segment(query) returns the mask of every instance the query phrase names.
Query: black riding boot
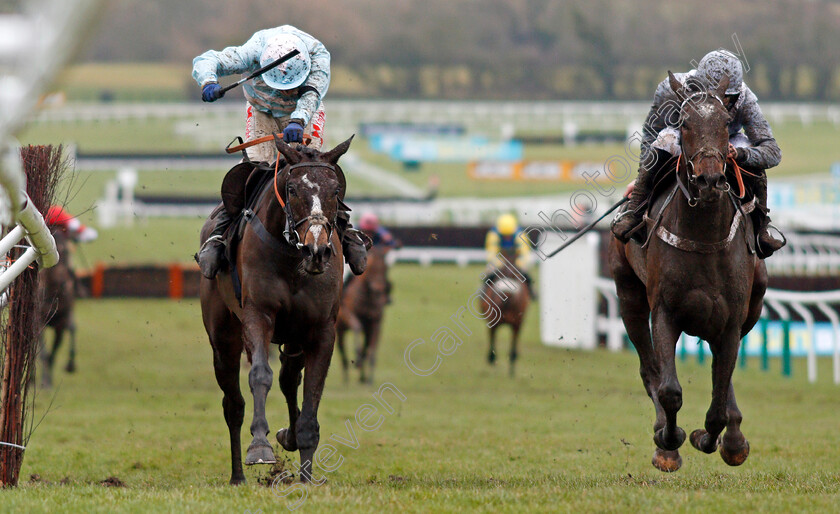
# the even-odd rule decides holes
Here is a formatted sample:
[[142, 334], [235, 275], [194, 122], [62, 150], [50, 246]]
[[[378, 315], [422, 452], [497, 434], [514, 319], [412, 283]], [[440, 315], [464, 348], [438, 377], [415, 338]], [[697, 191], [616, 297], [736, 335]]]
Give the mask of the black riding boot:
[[216, 224], [214, 229], [211, 234], [202, 246], [196, 258], [203, 276], [209, 279], [213, 279], [224, 264], [224, 254], [225, 244], [223, 239], [223, 235], [233, 220], [224, 208], [216, 215]]
[[370, 238], [363, 233], [353, 228], [349, 221], [349, 215], [344, 211], [339, 211], [337, 218], [337, 228], [341, 239], [344, 257], [354, 275], [360, 275], [365, 271], [366, 265], [367, 250], [372, 246]]
[[653, 174], [643, 162], [639, 168], [638, 175], [625, 210], [614, 221], [612, 227], [612, 231], [616, 238], [625, 243], [629, 241], [632, 232], [643, 220], [644, 210], [642, 206], [649, 196]]
[[756, 226], [757, 242], [757, 255], [762, 259], [769, 257], [776, 251], [784, 247], [787, 241], [777, 239], [771, 235], [768, 229], [770, 223], [769, 210], [767, 207], [767, 180], [766, 173], [762, 171], [752, 184], [754, 193], [756, 200], [756, 208], [753, 219]]

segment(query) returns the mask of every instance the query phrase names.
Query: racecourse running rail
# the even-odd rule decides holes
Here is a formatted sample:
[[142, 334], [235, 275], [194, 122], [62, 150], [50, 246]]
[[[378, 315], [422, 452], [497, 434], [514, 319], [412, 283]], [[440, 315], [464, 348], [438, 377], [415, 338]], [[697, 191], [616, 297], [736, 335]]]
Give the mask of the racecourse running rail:
[[0, 278], [0, 291], [5, 290], [15, 277], [36, 260], [42, 268], [50, 267], [59, 262], [54, 240], [41, 215], [34, 207], [25, 193], [25, 177], [21, 169], [19, 148], [12, 138], [25, 123], [30, 112], [35, 106], [40, 96], [51, 83], [77, 46], [80, 35], [95, 11], [99, 0], [45, 0], [28, 2], [23, 5], [24, 13], [0, 15], [0, 157], [0, 224], [4, 227], [16, 226], [0, 241], [0, 255], [4, 255], [23, 239], [27, 240], [30, 246], [14, 264], [3, 269]]

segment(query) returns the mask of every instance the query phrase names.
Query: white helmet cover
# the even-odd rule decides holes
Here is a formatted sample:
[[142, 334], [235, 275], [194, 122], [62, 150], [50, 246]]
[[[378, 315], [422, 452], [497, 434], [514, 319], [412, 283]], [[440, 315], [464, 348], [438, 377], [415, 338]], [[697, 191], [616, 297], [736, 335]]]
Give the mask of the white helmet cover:
[[717, 50], [709, 53], [702, 58], [697, 67], [697, 72], [698, 78], [705, 79], [709, 88], [715, 88], [719, 84], [721, 79], [726, 75], [730, 80], [729, 85], [725, 93], [728, 95], [741, 93], [743, 81], [743, 68], [741, 62], [735, 55], [728, 51], [724, 50]]
[[275, 89], [286, 90], [297, 88], [305, 81], [309, 74], [311, 67], [311, 60], [308, 49], [300, 38], [291, 34], [280, 34], [270, 39], [264, 46], [260, 59], [260, 67], [265, 66], [294, 50], [298, 50], [299, 54], [285, 62], [261, 75], [266, 84]]

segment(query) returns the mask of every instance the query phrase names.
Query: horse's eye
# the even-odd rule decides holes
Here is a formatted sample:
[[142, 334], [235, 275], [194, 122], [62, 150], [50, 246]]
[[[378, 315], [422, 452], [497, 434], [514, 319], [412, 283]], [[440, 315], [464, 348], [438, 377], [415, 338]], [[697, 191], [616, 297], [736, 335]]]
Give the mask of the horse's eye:
[[340, 189], [336, 189], [334, 193], [334, 194], [337, 198], [340, 194]]
[[297, 195], [296, 189], [292, 187], [290, 187], [289, 190], [289, 195], [292, 196], [296, 197]]

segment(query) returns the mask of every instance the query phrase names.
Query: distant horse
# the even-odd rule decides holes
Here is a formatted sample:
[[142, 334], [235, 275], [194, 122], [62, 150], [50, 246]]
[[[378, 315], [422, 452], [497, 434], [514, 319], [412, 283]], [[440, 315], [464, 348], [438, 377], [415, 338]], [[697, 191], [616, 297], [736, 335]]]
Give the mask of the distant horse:
[[499, 308], [501, 316], [498, 322], [489, 328], [489, 346], [488, 361], [491, 365], [495, 365], [496, 357], [496, 331], [502, 325], [509, 325], [511, 329], [511, 345], [509, 357], [510, 362], [509, 371], [510, 376], [514, 377], [514, 366], [518, 356], [518, 343], [520, 330], [530, 303], [530, 293], [521, 273], [514, 269], [509, 268], [515, 260], [515, 254], [505, 255], [508, 265], [504, 265], [498, 268], [497, 273], [487, 273], [493, 279], [492, 286], [485, 284], [483, 288], [484, 295], [481, 301], [482, 312], [489, 312], [493, 307], [488, 300]]
[[355, 335], [356, 356], [355, 365], [360, 371], [360, 382], [365, 383], [372, 383], [376, 357], [381, 331], [385, 306], [387, 302], [387, 266], [386, 256], [390, 248], [381, 244], [372, 248], [368, 255], [367, 267], [363, 274], [352, 279], [343, 291], [337, 322], [337, 343], [342, 363], [345, 383], [349, 380], [347, 354], [344, 343], [345, 334], [350, 329]]
[[731, 381], [741, 338], [749, 332], [759, 318], [767, 283], [766, 267], [750, 247], [753, 231], [749, 210], [753, 203], [742, 204], [732, 192], [725, 175], [729, 116], [723, 95], [729, 81], [725, 77], [714, 91], [688, 91], [669, 71], [670, 85], [682, 103], [680, 110], [682, 151], [676, 167], [677, 184], [654, 200], [649, 212], [654, 219], [648, 218], [649, 242], [645, 247], [634, 241], [624, 244], [612, 238], [609, 251], [609, 259], [618, 294], [621, 315], [628, 334], [638, 353], [643, 384], [656, 409], [654, 466], [665, 472], [677, 471], [682, 463], [678, 450], [687, 435], [677, 424], [677, 413], [682, 405], [682, 391], [675, 368], [675, 347], [682, 331], [709, 342], [712, 352], [712, 399], [705, 421], [705, 429], [694, 430], [690, 438], [692, 446], [706, 453], [713, 453], [720, 443], [720, 454], [726, 463], [733, 466], [742, 464], [749, 455], [749, 444], [740, 430], [742, 415], [737, 406]]
[[[299, 146], [294, 149], [276, 138], [276, 144], [285, 161], [285, 166], [275, 168], [274, 177], [259, 192], [255, 208], [244, 211], [246, 223], [231, 260], [241, 287], [241, 302], [237, 300], [232, 272], [222, 272], [214, 279], [201, 278], [200, 297], [204, 324], [213, 348], [216, 379], [224, 393], [223, 408], [230, 435], [232, 470], [230, 484], [245, 482], [241, 458], [240, 431], [244, 415], [244, 403], [239, 384], [240, 357], [244, 347], [251, 365], [249, 382], [254, 401], [251, 442], [245, 459], [246, 465], [275, 463], [276, 459], [268, 439], [269, 427], [265, 413], [266, 398], [272, 382], [272, 371], [267, 360], [270, 343], [283, 345], [279, 383], [288, 405], [289, 427], [277, 432], [277, 441], [289, 452], [300, 450], [301, 481], [310, 481], [315, 451], [319, 442], [318, 409], [335, 342], [335, 324], [342, 284], [343, 260], [340, 238], [336, 230], [336, 218], [345, 187], [344, 176], [337, 162], [350, 146], [351, 138], [326, 153]], [[202, 228], [201, 241], [206, 240], [215, 223], [211, 216]], [[303, 405], [299, 410], [297, 394], [303, 372]]]
[[62, 344], [64, 332], [69, 332], [70, 338], [70, 346], [69, 359], [64, 369], [71, 374], [76, 370], [75, 358], [76, 348], [76, 326], [74, 316], [75, 290], [75, 277], [71, 268], [70, 237], [66, 228], [59, 228], [53, 233], [60, 259], [57, 265], [50, 268], [42, 269], [39, 274], [39, 288], [41, 292], [41, 314], [47, 327], [52, 328], [54, 333], [52, 348], [48, 352], [45, 340], [45, 330], [41, 335], [42, 384], [46, 387], [52, 387], [52, 372], [58, 350]]

